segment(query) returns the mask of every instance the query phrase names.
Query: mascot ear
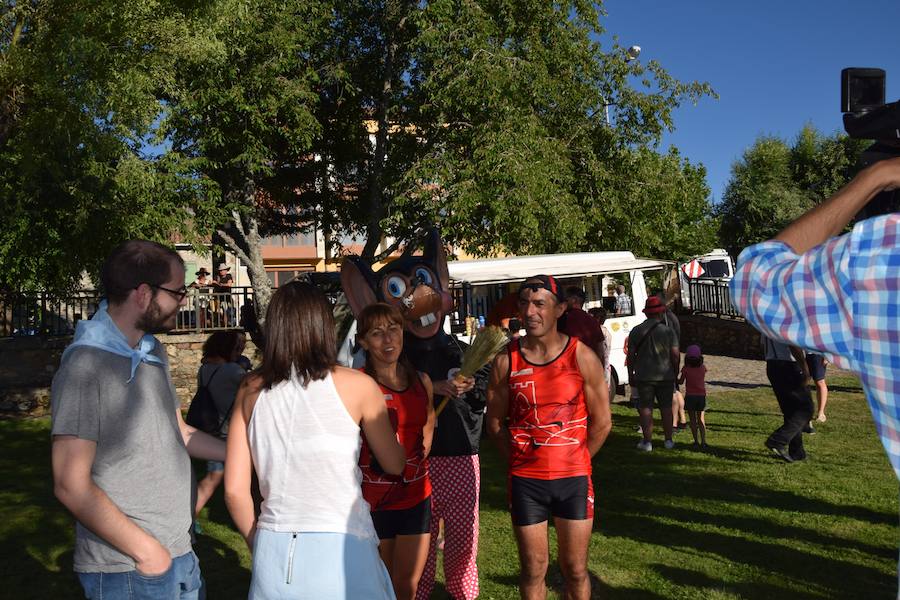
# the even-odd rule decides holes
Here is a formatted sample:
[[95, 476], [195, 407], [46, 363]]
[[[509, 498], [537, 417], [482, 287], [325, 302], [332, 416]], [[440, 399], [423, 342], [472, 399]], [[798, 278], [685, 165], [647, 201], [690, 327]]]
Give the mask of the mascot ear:
[[450, 286], [450, 281], [446, 255], [438, 229], [431, 229], [427, 235], [424, 243], [423, 252], [423, 258], [434, 267], [435, 272], [439, 278], [442, 290], [449, 290]]
[[370, 265], [359, 257], [352, 256], [344, 259], [341, 266], [341, 284], [354, 315], [358, 317], [364, 308], [378, 301], [372, 287], [375, 277]]

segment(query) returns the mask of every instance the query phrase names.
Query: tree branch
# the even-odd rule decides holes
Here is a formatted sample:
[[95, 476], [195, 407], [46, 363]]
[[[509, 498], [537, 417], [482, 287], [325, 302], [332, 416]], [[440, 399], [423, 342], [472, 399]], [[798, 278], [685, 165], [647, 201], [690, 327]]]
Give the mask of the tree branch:
[[222, 229], [217, 228], [218, 235], [227, 243], [242, 262], [246, 265], [252, 264], [249, 257], [240, 247], [234, 239]]

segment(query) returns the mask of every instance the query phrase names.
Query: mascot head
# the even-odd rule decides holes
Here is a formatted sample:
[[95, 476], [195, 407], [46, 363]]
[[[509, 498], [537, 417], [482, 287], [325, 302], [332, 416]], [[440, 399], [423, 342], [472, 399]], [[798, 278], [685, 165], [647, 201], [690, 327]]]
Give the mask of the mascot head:
[[453, 308], [452, 298], [449, 292], [449, 275], [446, 256], [437, 230], [431, 230], [426, 239], [421, 257], [412, 255], [413, 248], [408, 247], [401, 257], [375, 272], [370, 263], [357, 256], [349, 256], [343, 260], [341, 268], [341, 284], [354, 314], [358, 316], [365, 307], [376, 302], [384, 302], [397, 306], [404, 315], [405, 329], [414, 336], [423, 339], [432, 337], [440, 331], [445, 317]]

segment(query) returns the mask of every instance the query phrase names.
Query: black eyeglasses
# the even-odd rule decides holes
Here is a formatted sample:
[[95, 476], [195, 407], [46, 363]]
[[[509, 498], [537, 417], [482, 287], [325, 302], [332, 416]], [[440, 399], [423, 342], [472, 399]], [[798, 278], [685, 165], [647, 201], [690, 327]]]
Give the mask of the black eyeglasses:
[[187, 294], [188, 294], [188, 290], [186, 286], [182, 286], [179, 290], [173, 290], [160, 285], [148, 284], [152, 288], [162, 290], [171, 294], [179, 300], [179, 302], [184, 299]]

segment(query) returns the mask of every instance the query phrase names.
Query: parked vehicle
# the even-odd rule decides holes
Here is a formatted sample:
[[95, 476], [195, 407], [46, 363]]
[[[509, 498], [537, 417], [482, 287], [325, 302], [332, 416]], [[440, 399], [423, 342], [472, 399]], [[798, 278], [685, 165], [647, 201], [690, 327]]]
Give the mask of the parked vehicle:
[[[646, 319], [642, 311], [648, 295], [644, 274], [651, 271], [664, 271], [674, 269], [675, 263], [663, 260], [636, 258], [632, 252], [592, 252], [580, 253], [513, 257], [449, 262], [448, 267], [457, 302], [457, 312], [447, 326], [464, 341], [468, 341], [465, 332], [465, 317], [488, 316], [494, 305], [507, 295], [516, 291], [520, 282], [531, 275], [548, 274], [556, 277], [563, 288], [572, 285], [581, 286], [586, 292], [585, 311], [598, 305], [607, 308], [608, 316], [606, 323], [612, 334], [610, 358], [611, 369], [610, 394], [611, 400], [617, 391], [624, 394], [624, 384], [628, 383], [624, 349], [625, 340], [632, 328]], [[624, 284], [627, 294], [632, 298], [632, 311], [628, 314], [616, 314], [615, 286]]]
[[723, 249], [715, 249], [710, 252], [678, 264], [678, 274], [681, 292], [681, 307], [687, 311], [693, 308], [691, 299], [690, 284], [717, 285], [730, 281], [734, 275], [734, 263], [729, 254]]

